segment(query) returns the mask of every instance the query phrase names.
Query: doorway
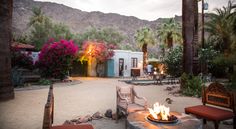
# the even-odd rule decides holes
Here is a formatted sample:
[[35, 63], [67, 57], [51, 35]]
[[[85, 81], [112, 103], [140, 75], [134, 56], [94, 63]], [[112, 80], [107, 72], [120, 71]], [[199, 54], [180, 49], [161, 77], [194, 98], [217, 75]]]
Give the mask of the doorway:
[[124, 72], [124, 58], [119, 58], [119, 76], [123, 76]]

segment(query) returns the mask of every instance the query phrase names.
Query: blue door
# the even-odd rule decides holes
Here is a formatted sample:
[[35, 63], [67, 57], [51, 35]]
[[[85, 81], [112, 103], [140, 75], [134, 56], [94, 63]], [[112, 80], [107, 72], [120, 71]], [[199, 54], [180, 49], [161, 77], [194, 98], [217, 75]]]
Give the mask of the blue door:
[[110, 77], [114, 77], [114, 60], [113, 59], [109, 59], [107, 62], [107, 76]]

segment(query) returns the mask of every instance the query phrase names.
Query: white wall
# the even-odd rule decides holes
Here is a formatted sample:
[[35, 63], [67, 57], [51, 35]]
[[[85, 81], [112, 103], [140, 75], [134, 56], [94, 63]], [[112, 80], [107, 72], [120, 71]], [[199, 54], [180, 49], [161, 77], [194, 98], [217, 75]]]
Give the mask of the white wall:
[[124, 77], [130, 77], [131, 73], [131, 58], [137, 58], [138, 63], [138, 67], [141, 71], [141, 77], [143, 74], [143, 52], [135, 52], [124, 50], [114, 50], [114, 56], [112, 58], [114, 61], [114, 71], [115, 77], [119, 77], [119, 59], [122, 58], [124, 59]]

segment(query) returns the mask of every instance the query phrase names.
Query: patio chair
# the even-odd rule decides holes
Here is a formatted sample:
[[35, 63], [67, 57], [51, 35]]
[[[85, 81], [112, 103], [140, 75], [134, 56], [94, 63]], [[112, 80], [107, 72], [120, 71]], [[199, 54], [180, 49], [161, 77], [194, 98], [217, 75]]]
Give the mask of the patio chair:
[[[116, 116], [116, 122], [118, 122], [118, 118], [121, 111], [126, 117], [127, 117], [129, 113], [130, 113], [138, 111], [147, 110], [147, 102], [146, 98], [137, 96], [137, 94], [134, 89], [134, 86], [117, 86], [116, 89], [117, 95], [117, 99]], [[140, 104], [135, 101], [136, 97], [137, 99], [141, 99], [145, 102], [142, 104]], [[127, 127], [127, 120], [126, 122], [126, 129]]]
[[43, 126], [42, 129], [94, 129], [92, 125], [88, 124], [71, 125], [59, 125], [53, 126], [52, 123], [53, 125], [54, 111], [54, 98], [53, 89], [53, 85], [50, 85], [47, 101], [45, 105], [44, 112]]

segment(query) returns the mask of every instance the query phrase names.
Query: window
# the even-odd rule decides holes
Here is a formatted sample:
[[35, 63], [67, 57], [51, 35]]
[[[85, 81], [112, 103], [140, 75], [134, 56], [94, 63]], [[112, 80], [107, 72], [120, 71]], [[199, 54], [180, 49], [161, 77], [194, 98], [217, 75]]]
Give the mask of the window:
[[131, 58], [131, 64], [132, 68], [137, 68], [137, 62], [138, 64], [137, 58]]

